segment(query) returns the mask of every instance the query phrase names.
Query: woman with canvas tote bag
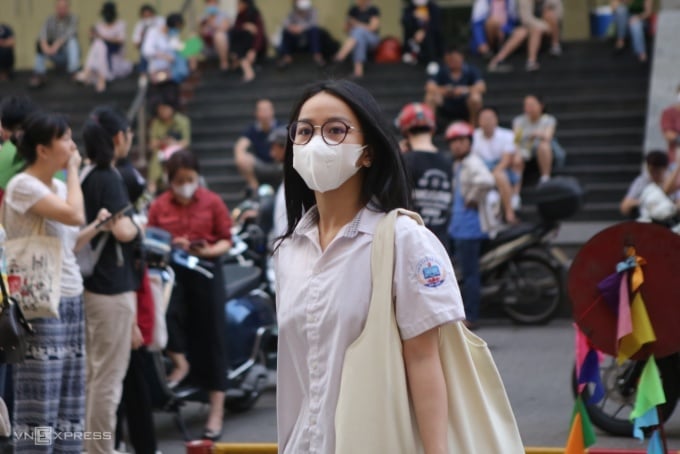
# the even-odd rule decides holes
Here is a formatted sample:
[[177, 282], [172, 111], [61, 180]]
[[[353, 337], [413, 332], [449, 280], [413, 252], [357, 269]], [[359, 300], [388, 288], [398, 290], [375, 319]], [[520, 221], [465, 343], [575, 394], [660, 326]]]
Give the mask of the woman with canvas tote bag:
[[[14, 254], [11, 243], [30, 236], [41, 229], [41, 235], [60, 243], [60, 249], [48, 257], [43, 254], [47, 268], [38, 273], [39, 266], [33, 262], [34, 282], [21, 273], [20, 291], [17, 300], [21, 306], [23, 294], [31, 288], [39, 289], [46, 272], [58, 277], [58, 304], [56, 316], [30, 317], [35, 334], [29, 337], [24, 363], [14, 365], [14, 433], [27, 434], [15, 440], [15, 452], [35, 452], [36, 447], [32, 437], [35, 427], [52, 427], [53, 433], [82, 431], [84, 420], [85, 392], [85, 354], [84, 345], [83, 284], [73, 251], [93, 237], [96, 232], [95, 221], [81, 230], [79, 226], [84, 223], [83, 196], [80, 187], [78, 172], [81, 159], [71, 135], [71, 131], [64, 117], [49, 113], [35, 113], [24, 122], [24, 133], [19, 145], [19, 152], [26, 163], [26, 169], [10, 180], [3, 203], [2, 220], [7, 233], [7, 260], [11, 283], [13, 269], [20, 260]], [[82, 437], [56, 437], [44, 452], [80, 453], [82, 449]], [[56, 171], [67, 169], [66, 184], [52, 178]], [[102, 211], [96, 216], [100, 220], [108, 216], [108, 212]], [[44, 251], [34, 251], [32, 257], [39, 257]], [[25, 244], [24, 251], [31, 252], [31, 244]], [[58, 262], [50, 261], [54, 255], [59, 257]]]
[[[284, 164], [288, 229], [278, 244], [274, 259], [277, 273], [277, 310], [279, 326], [279, 354], [277, 402], [279, 444], [281, 453], [336, 453], [335, 417], [345, 354], [349, 346], [359, 338], [366, 321], [371, 297], [371, 246], [377, 225], [389, 210], [409, 206], [409, 188], [398, 146], [375, 99], [364, 89], [352, 82], [340, 80], [316, 84], [306, 91], [292, 113]], [[408, 216], [397, 219], [394, 278], [390, 286], [395, 294], [395, 312], [403, 348], [403, 362], [419, 435], [428, 453], [447, 453], [447, 400], [444, 375], [439, 354], [438, 326], [464, 319], [463, 305], [450, 261], [443, 246], [435, 236]], [[395, 379], [385, 372], [385, 382]]]

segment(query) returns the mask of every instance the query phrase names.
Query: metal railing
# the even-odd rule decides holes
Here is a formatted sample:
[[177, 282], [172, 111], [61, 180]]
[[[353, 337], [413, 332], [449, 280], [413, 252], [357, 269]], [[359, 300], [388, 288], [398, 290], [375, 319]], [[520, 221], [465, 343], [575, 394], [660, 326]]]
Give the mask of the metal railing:
[[[138, 79], [137, 90], [134, 98], [127, 112], [127, 118], [130, 124], [137, 123], [136, 134], [138, 147], [140, 151], [140, 160], [137, 164], [146, 165], [147, 143], [148, 143], [147, 130], [147, 118], [146, 101], [149, 81], [147, 74], [141, 74]], [[189, 18], [185, 21], [193, 31], [196, 25], [195, 12], [193, 6], [194, 0], [184, 0], [180, 12], [184, 17], [188, 13]]]

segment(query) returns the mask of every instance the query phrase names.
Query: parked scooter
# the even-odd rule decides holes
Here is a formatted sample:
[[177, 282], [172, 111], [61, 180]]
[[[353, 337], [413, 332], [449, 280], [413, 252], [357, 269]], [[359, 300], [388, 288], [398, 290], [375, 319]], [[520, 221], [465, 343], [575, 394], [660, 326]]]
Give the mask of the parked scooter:
[[[224, 371], [228, 379], [228, 387], [225, 394], [225, 409], [234, 412], [241, 412], [252, 408], [268, 385], [270, 372], [276, 367], [276, 343], [277, 335], [274, 304], [265, 279], [266, 272], [261, 265], [267, 261], [257, 260], [259, 256], [252, 249], [256, 242], [260, 240], [255, 227], [249, 226], [246, 230], [237, 224], [232, 231], [233, 247], [222, 263], [226, 284], [225, 316], [226, 322], [226, 340], [230, 363], [229, 370]], [[179, 408], [186, 401], [208, 402], [208, 392], [191, 384], [191, 375], [177, 387], [170, 389], [165, 381], [169, 366], [168, 361], [158, 352], [154, 352], [154, 364], [149, 367], [148, 375], [154, 394], [153, 398], [156, 408], [176, 412], [178, 425], [186, 439], [191, 439], [180, 416]], [[183, 251], [171, 249], [171, 234], [160, 229], [148, 228], [146, 234], [147, 259], [150, 267], [162, 271], [171, 265], [185, 267], [212, 279], [214, 263], [204, 261]]]
[[559, 232], [559, 222], [575, 214], [581, 206], [583, 192], [579, 184], [575, 179], [566, 177], [557, 177], [538, 186], [525, 200], [535, 204], [540, 218], [540, 222], [519, 224], [502, 231], [494, 238], [484, 245], [480, 259], [480, 269], [482, 276], [482, 306], [500, 305], [505, 313], [514, 321], [521, 324], [541, 324], [549, 322], [557, 312], [565, 294], [565, 275], [568, 264], [568, 260], [563, 252], [550, 243]]

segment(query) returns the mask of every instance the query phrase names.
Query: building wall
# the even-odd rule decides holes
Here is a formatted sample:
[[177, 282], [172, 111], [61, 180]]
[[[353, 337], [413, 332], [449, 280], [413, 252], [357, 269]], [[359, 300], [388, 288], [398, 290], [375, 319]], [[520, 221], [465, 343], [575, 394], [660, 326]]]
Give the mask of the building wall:
[[[54, 0], [0, 0], [0, 20], [13, 26], [17, 39], [17, 68], [24, 69], [32, 67], [35, 53], [35, 42], [42, 23], [54, 10]], [[565, 4], [564, 33], [565, 40], [584, 39], [588, 37], [588, 2], [583, 0], [563, 0]], [[344, 37], [345, 14], [352, 2], [348, 0], [314, 0], [315, 6], [319, 9], [320, 21], [337, 39]], [[155, 6], [162, 15], [180, 9], [185, 0], [118, 0], [119, 16], [127, 22], [129, 36], [136, 21], [139, 7], [144, 3], [149, 3]], [[81, 47], [85, 52], [88, 47], [88, 30], [99, 18], [99, 10], [103, 1], [99, 0], [71, 0], [72, 10], [80, 17], [79, 36]], [[382, 16], [381, 35], [401, 36], [400, 19], [402, 0], [373, 0], [381, 10]], [[292, 0], [258, 0], [257, 3], [263, 14], [268, 34], [274, 34], [291, 7]], [[472, 0], [439, 0], [442, 7], [469, 7]], [[203, 0], [194, 0], [188, 19], [199, 17], [203, 6]], [[235, 13], [237, 0], [221, 0], [222, 6], [227, 10]], [[129, 56], [136, 58], [136, 50], [128, 49]]]

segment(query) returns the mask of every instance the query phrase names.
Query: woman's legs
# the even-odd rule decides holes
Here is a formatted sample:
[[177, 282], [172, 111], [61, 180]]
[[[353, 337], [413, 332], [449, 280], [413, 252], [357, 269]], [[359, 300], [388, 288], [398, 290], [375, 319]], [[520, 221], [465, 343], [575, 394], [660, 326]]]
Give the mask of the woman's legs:
[[491, 61], [489, 65], [491, 68], [496, 66], [507, 58], [522, 44], [529, 34], [529, 30], [525, 26], [520, 26], [515, 29], [498, 53]]
[[647, 58], [644, 24], [642, 20], [637, 16], [631, 16], [629, 23], [632, 47], [635, 54], [641, 62], [645, 62]]
[[543, 17], [544, 21], [548, 24], [549, 29], [549, 33], [551, 41], [551, 54], [556, 55], [561, 55], [560, 31], [560, 20], [555, 10], [553, 9], [546, 8], [543, 13]]
[[616, 25], [616, 34], [617, 32], [616, 46], [615, 44], [616, 49], [622, 49], [625, 44], [625, 40], [627, 32], [629, 19], [629, 15], [628, 6], [624, 4], [620, 4], [614, 12], [614, 18]]
[[527, 69], [530, 70], [537, 69], [538, 67], [537, 58], [544, 32], [541, 28], [536, 27], [529, 30], [528, 48], [527, 63]]
[[[85, 359], [83, 303], [80, 297], [61, 299], [59, 310], [60, 319], [37, 319], [31, 321], [36, 334], [28, 337], [27, 341], [29, 345], [25, 362], [14, 366], [15, 407], [14, 412], [14, 431], [18, 436], [15, 440], [15, 453], [39, 453], [64, 452], [77, 453], [81, 452], [84, 427], [85, 399]], [[49, 446], [37, 446], [31, 436], [50, 437]], [[51, 433], [34, 433], [35, 427], [51, 427]]]
[[354, 39], [356, 43], [353, 49], [354, 73], [353, 73], [355, 77], [363, 77], [364, 73], [364, 64], [367, 59], [368, 51], [376, 46], [379, 41], [379, 37], [374, 33], [366, 29], [358, 27], [356, 27], [351, 31], [351, 35]]
[[553, 154], [551, 145], [550, 141], [542, 140], [538, 145], [536, 152], [536, 157], [541, 177], [541, 181], [545, 181], [549, 179], [551, 175], [553, 160]]
[[494, 18], [490, 17], [485, 23], [485, 28], [487, 43], [480, 47], [479, 52], [484, 55], [489, 53], [492, 49], [496, 49], [500, 47], [505, 39], [503, 29], [503, 24]]
[[229, 42], [227, 32], [219, 30], [214, 33], [213, 37], [213, 41], [215, 49], [218, 55], [219, 60], [219, 64], [220, 70], [225, 71], [229, 69], [229, 62], [228, 58], [229, 50]]
[[[136, 305], [136, 293], [130, 292], [114, 295], [104, 295], [85, 292], [85, 298], [87, 357], [87, 396], [86, 431], [114, 434], [116, 425], [116, 412], [121, 399], [124, 378], [129, 364], [132, 327], [135, 321]], [[114, 447], [114, 436], [109, 439], [86, 441], [86, 449], [89, 454], [110, 454]]]

